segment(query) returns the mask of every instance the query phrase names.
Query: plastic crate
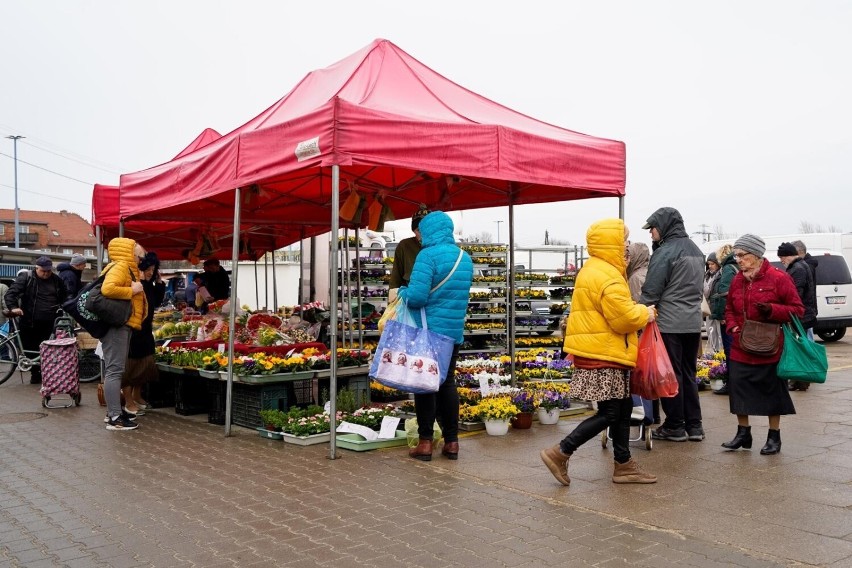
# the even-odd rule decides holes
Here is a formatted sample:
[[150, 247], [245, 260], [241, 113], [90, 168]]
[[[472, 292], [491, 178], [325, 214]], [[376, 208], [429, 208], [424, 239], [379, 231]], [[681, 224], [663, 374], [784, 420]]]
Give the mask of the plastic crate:
[[[363, 403], [367, 404], [371, 402], [369, 383], [369, 378], [366, 374], [366, 367], [364, 375], [344, 376], [338, 376], [337, 381], [337, 390], [339, 391], [348, 388], [354, 392], [356, 403], [360, 404]], [[326, 378], [318, 379], [318, 392], [329, 391], [330, 387], [330, 379]]]
[[206, 384], [209, 380], [197, 376], [183, 375], [177, 375], [175, 382], [175, 412], [180, 415], [190, 415], [207, 413], [208, 409], [207, 392], [207, 388]]
[[232, 394], [231, 423], [250, 428], [263, 427], [258, 412], [263, 409], [276, 409], [287, 411], [293, 400], [288, 397], [288, 390], [292, 392], [292, 388], [282, 384], [274, 385], [253, 385], [234, 382]]
[[217, 380], [207, 379], [207, 395], [208, 423], [212, 424], [225, 425], [226, 382]]
[[160, 371], [158, 380], [146, 383], [144, 387], [144, 399], [154, 408], [175, 407], [175, 378], [178, 376], [172, 373]]

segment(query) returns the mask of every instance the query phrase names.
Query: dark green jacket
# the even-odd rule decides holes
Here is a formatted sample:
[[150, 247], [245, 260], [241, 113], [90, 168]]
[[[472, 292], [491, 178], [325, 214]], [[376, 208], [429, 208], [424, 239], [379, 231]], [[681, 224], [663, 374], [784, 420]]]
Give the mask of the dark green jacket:
[[708, 302], [711, 310], [710, 319], [719, 320], [724, 320], [725, 308], [729, 289], [732, 281], [739, 269], [732, 252], [721, 261], [720, 276], [711, 289], [710, 297]]

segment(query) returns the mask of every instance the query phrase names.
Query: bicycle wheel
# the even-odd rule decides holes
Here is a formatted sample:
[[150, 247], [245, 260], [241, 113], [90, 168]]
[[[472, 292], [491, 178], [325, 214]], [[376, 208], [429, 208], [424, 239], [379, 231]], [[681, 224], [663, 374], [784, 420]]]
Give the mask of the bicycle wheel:
[[78, 373], [80, 382], [93, 382], [99, 380], [101, 375], [101, 359], [93, 351], [87, 350], [80, 350], [78, 353]]
[[17, 368], [19, 355], [13, 338], [8, 337], [0, 341], [0, 385], [7, 381], [12, 375]]

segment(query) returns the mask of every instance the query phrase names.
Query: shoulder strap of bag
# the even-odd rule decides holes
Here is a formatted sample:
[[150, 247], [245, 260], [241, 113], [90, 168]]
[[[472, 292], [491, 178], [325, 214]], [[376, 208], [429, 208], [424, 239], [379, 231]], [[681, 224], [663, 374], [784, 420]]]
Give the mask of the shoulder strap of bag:
[[456, 270], [463, 256], [463, 250], [460, 249], [459, 254], [454, 265], [452, 269], [443, 280], [430, 290], [430, 293], [434, 292], [447, 282], [452, 275]]

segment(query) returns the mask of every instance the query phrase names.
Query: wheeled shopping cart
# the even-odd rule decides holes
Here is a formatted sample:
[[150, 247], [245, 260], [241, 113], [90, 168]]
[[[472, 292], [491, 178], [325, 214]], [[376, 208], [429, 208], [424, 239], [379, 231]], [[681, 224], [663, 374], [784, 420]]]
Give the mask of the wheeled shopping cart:
[[[79, 385], [77, 340], [73, 335], [59, 338], [51, 339], [42, 342], [40, 348], [42, 383], [40, 391], [42, 398], [42, 406], [46, 408], [66, 408], [80, 404], [81, 396]], [[67, 395], [71, 398], [68, 404], [50, 406], [51, 398], [60, 394]]]
[[[647, 450], [652, 450], [653, 444], [650, 425], [653, 423], [653, 409], [651, 400], [641, 398], [637, 395], [632, 395], [633, 403], [633, 410], [631, 414], [631, 433], [630, 442], [639, 442], [644, 441]], [[608, 428], [601, 434], [601, 444], [603, 448], [607, 447], [609, 441], [611, 440], [610, 429]]]

